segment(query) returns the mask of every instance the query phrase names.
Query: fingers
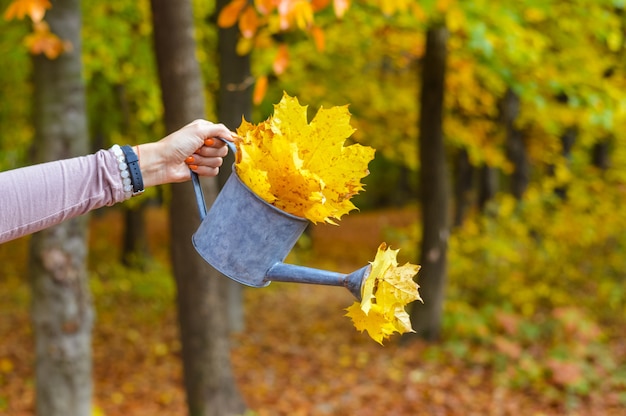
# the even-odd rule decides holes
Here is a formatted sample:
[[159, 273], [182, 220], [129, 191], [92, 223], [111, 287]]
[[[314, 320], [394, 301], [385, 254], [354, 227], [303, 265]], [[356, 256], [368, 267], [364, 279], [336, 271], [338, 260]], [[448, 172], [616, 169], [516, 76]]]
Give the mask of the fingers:
[[219, 168], [223, 163], [223, 156], [212, 156], [206, 157], [196, 153], [196, 154], [188, 157], [185, 161], [190, 167], [193, 165], [200, 166], [204, 166], [208, 167]]
[[213, 168], [218, 168], [222, 166], [223, 162], [222, 157], [204, 157], [198, 154], [194, 154], [186, 159], [185, 162], [189, 167], [191, 169], [195, 171], [202, 167]]
[[[218, 137], [227, 140], [232, 141], [232, 136], [234, 133], [229, 130], [226, 126], [221, 123], [215, 124], [211, 122], [206, 120], [199, 119], [194, 121], [187, 126], [195, 129], [198, 136], [204, 140], [212, 139], [213, 140]], [[219, 140], [215, 141], [219, 142]]]
[[189, 168], [194, 172], [200, 176], [213, 177], [217, 176], [219, 173], [219, 167], [213, 167], [194, 165], [189, 165]]
[[[228, 148], [223, 140], [233, 141], [233, 133], [221, 123], [217, 124], [202, 119], [198, 119], [185, 126], [181, 131], [186, 132], [189, 138], [193, 138], [193, 142], [188, 142], [193, 148], [187, 147], [183, 154], [189, 155], [184, 158], [184, 162], [188, 168], [202, 176], [216, 176], [223, 163], [223, 159], [228, 153]], [[198, 148], [198, 142], [202, 143]]]
[[223, 141], [210, 138], [204, 140], [205, 144], [192, 155], [186, 158], [185, 162], [191, 170], [202, 176], [214, 176], [218, 174], [219, 170], [223, 163], [223, 159], [228, 153], [228, 148]]
[[207, 158], [216, 157], [225, 157], [228, 153], [228, 148], [225, 143], [220, 140], [215, 140], [220, 144], [216, 143], [214, 145], [210, 146], [205, 145], [198, 149], [194, 154]]

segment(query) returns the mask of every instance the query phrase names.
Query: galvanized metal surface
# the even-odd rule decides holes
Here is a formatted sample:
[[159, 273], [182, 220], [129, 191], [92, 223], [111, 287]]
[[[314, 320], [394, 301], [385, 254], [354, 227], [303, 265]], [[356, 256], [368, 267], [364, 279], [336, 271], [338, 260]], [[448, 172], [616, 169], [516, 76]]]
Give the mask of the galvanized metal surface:
[[194, 246], [198, 252], [206, 261], [223, 274], [243, 284], [256, 287], [266, 286], [269, 282], [265, 277], [267, 271], [276, 263], [284, 260], [295, 244], [309, 223], [306, 219], [295, 217], [276, 208], [261, 199], [244, 185], [234, 170], [216, 199], [207, 215], [192, 238]]

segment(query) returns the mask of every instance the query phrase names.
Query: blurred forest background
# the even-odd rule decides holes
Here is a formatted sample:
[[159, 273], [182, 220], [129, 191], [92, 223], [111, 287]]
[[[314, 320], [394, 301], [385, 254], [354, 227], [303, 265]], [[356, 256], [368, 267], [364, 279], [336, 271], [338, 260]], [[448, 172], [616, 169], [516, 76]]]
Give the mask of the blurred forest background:
[[[626, 412], [626, 214], [622, 211], [626, 198], [626, 3], [622, 0], [473, 0], [262, 0], [124, 1], [53, 1], [42, 22], [6, 15], [0, 22], [0, 170], [123, 144], [152, 141], [198, 117], [221, 121], [235, 131], [243, 115], [255, 123], [267, 118], [285, 90], [314, 112], [321, 106], [349, 105], [356, 131], [352, 140], [377, 149], [363, 193], [354, 198], [359, 210], [342, 219], [339, 226], [310, 226], [287, 261], [346, 273], [371, 262], [381, 241], [400, 249], [399, 259], [424, 266], [417, 278], [425, 303], [410, 311], [416, 334], [393, 338], [382, 347], [354, 329], [342, 310], [351, 304], [350, 294], [342, 289], [276, 283], [267, 288], [238, 290], [228, 283], [204, 287], [222, 279], [175, 265], [186, 262], [176, 248], [186, 243], [176, 229], [198, 227], [182, 205], [195, 209], [190, 186], [157, 188], [126, 203], [92, 213], [80, 238], [86, 278], [75, 285], [46, 285], [36, 254], [45, 245], [71, 246], [48, 235], [28, 237], [0, 245], [0, 415], [172, 415], [333, 415], [346, 414], [513, 415], [526, 414], [617, 415]], [[85, 141], [70, 150], [47, 123], [67, 116], [66, 111], [45, 111], [40, 92], [77, 51], [79, 86], [84, 93]], [[173, 88], [178, 63], [174, 41], [178, 33], [194, 33], [193, 57], [201, 83]], [[74, 305], [81, 322], [40, 323], [55, 310], [41, 306], [61, 301]], [[44, 369], [52, 347], [68, 352], [81, 343], [80, 368], [68, 364], [75, 356], [57, 357]], [[177, 113], [170, 87], [196, 99], [193, 109]], [[67, 409], [45, 395], [61, 385], [76, 404]], [[27, 10], [41, 10], [47, 2], [38, 0], [0, 1], [3, 14], [16, 2]], [[194, 10], [186, 25], [171, 25], [172, 10]], [[81, 43], [64, 34], [66, 28], [77, 28]], [[69, 117], [67, 132], [82, 124]], [[47, 90], [54, 100], [64, 100], [57, 90]], [[60, 380], [52, 376], [60, 368], [67, 372]], [[78, 18], [64, 23], [69, 12]]]

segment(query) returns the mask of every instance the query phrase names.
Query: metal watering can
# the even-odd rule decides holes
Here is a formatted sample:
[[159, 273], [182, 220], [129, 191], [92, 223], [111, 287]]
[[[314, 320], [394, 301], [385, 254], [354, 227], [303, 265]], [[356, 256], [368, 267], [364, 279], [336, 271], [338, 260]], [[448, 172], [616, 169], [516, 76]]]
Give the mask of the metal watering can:
[[[306, 219], [289, 214], [267, 203], [250, 190], [239, 178], [233, 165], [233, 171], [208, 212], [197, 174], [192, 171], [191, 175], [200, 216], [202, 222], [192, 237], [192, 243], [201, 257], [217, 270], [228, 277], [242, 284], [253, 287], [264, 287], [275, 281], [340, 286], [345, 286], [360, 302], [362, 285], [372, 269], [370, 264], [349, 274], [345, 274], [307, 267], [288, 264], [283, 262], [309, 223]], [[224, 140], [232, 152], [237, 153], [233, 143]]]

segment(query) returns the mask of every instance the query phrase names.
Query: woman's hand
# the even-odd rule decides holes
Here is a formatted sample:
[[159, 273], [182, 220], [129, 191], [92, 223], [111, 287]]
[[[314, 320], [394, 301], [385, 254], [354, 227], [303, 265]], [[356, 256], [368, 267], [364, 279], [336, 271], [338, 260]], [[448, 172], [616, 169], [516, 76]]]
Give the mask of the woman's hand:
[[221, 139], [232, 140], [233, 133], [222, 124], [217, 124], [204, 120], [195, 120], [180, 129], [157, 142], [138, 145], [135, 150], [139, 157], [139, 161], [145, 187], [174, 182], [182, 182], [190, 179], [190, 169], [202, 176], [216, 176], [229, 149]]

